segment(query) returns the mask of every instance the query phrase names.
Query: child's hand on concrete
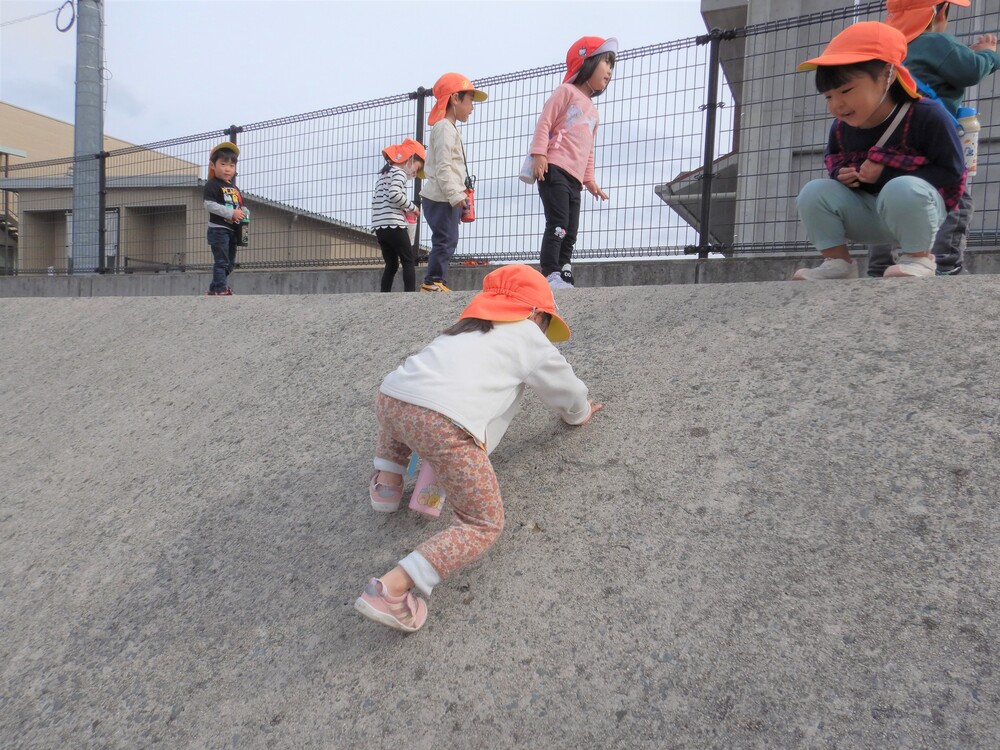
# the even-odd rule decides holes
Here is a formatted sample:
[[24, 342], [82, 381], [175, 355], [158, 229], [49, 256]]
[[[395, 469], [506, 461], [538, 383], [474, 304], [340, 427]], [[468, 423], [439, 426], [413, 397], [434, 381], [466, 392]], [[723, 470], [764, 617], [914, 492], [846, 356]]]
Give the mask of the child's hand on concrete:
[[590, 412], [585, 420], [578, 425], [578, 426], [588, 423], [595, 413], [603, 408], [603, 404], [596, 404], [591, 400], [587, 400], [591, 408]]

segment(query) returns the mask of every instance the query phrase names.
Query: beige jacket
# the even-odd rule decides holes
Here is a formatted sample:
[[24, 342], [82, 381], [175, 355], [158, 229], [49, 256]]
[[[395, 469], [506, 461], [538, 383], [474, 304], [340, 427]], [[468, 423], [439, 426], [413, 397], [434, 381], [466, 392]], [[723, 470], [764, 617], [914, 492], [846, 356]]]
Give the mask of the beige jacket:
[[425, 170], [426, 178], [422, 183], [421, 196], [430, 200], [448, 203], [453, 206], [459, 206], [466, 198], [465, 190], [466, 170], [461, 136], [455, 124], [446, 119], [442, 119], [431, 128]]

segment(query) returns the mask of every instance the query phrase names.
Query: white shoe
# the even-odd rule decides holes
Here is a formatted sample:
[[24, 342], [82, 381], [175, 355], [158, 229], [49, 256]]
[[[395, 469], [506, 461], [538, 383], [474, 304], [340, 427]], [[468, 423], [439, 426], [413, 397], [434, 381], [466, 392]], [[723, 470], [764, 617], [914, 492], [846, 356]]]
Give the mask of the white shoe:
[[889, 278], [914, 277], [932, 277], [936, 275], [937, 264], [933, 257], [919, 256], [900, 254], [896, 260], [895, 264], [886, 269], [884, 277]]
[[836, 258], [826, 258], [821, 265], [814, 268], [806, 268], [797, 270], [792, 277], [793, 280], [804, 280], [811, 281], [841, 279], [855, 279], [859, 277], [857, 264]]
[[573, 285], [564, 281], [560, 273], [561, 272], [551, 272], [546, 278], [551, 290], [560, 289], [573, 288]]

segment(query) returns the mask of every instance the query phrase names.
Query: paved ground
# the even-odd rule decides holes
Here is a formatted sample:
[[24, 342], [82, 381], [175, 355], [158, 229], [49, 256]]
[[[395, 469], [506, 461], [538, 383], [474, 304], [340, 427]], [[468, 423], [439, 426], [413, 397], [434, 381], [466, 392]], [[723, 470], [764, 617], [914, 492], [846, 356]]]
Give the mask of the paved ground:
[[436, 295], [0, 300], [0, 735], [4, 748], [262, 747], [412, 748], [997, 747], [1000, 743], [1000, 516], [999, 276], [952, 279], [583, 289], [558, 295], [575, 337], [563, 349], [607, 409], [590, 426], [569, 430], [530, 398], [495, 456], [508, 515], [501, 541], [482, 561], [445, 582], [432, 597], [426, 630], [408, 638], [361, 620], [351, 606], [365, 578], [385, 569], [449, 517], [377, 516], [367, 508], [366, 485], [374, 436], [372, 401], [381, 376], [455, 317], [470, 294]]

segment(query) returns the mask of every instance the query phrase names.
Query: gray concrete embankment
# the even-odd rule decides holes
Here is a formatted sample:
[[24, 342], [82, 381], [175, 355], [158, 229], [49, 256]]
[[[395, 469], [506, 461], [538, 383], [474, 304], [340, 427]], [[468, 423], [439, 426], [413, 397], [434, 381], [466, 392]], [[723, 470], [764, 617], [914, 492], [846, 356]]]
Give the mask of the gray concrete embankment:
[[581, 289], [557, 295], [575, 336], [562, 349], [607, 408], [589, 426], [567, 429], [530, 396], [494, 458], [506, 506], [506, 528], [494, 549], [434, 591], [427, 628], [407, 638], [359, 618], [351, 608], [361, 586], [450, 519], [372, 514], [365, 495], [375, 431], [372, 403], [381, 376], [452, 320], [471, 295], [338, 295], [0, 300], [0, 436], [0, 745], [13, 748], [471, 748], [1000, 747], [1000, 565], [996, 553], [1000, 532], [999, 277], [948, 279]]
[[[801, 255], [758, 255], [727, 259], [676, 258], [668, 260], [626, 260], [615, 262], [578, 262], [574, 268], [580, 287], [595, 287], [725, 283], [786, 280], [800, 267], [817, 265], [816, 254]], [[0, 297], [188, 296], [202, 294], [207, 290], [211, 275], [203, 272], [165, 272], [110, 275], [42, 276], [0, 277]], [[237, 294], [309, 294], [364, 293], [379, 290], [381, 268], [346, 268], [325, 270], [237, 271], [231, 280]], [[456, 291], [481, 289], [481, 278], [493, 268], [489, 266], [464, 267], [457, 264], [449, 270], [448, 283]], [[971, 274], [1000, 274], [1000, 250], [972, 250], [967, 253], [966, 266]], [[397, 274], [394, 290], [402, 291], [402, 276]], [[424, 270], [422, 266], [417, 268], [418, 284]], [[864, 269], [865, 257], [857, 256]]]

